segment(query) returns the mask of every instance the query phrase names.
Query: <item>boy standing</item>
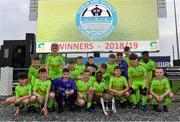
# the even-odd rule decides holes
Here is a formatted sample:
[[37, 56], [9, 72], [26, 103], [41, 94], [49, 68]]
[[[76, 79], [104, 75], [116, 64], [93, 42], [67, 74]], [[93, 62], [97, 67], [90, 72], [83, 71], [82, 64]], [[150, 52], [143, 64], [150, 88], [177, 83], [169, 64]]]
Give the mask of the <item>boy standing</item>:
[[83, 57], [81, 56], [80, 55], [77, 59], [77, 64], [75, 64], [75, 69], [79, 71], [80, 74], [84, 72], [86, 68], [86, 66], [83, 62]]
[[47, 55], [45, 62], [46, 62], [46, 68], [48, 69], [49, 73], [49, 77], [52, 79], [58, 78], [62, 76], [62, 70], [64, 66], [65, 62], [65, 60], [63, 56], [62, 55], [58, 55], [59, 47], [57, 43], [54, 43], [51, 45], [51, 49], [52, 53]]
[[128, 81], [130, 89], [131, 99], [132, 103], [134, 104], [133, 108], [138, 106], [138, 104], [140, 100], [140, 96], [142, 95], [142, 110], [145, 111], [146, 111], [147, 99], [147, 95], [149, 86], [149, 82], [150, 82], [145, 69], [143, 66], [139, 65], [138, 64], [138, 56], [136, 54], [132, 53], [129, 58], [131, 62], [131, 66], [129, 67], [128, 68]]
[[109, 62], [107, 64], [107, 72], [111, 75], [113, 75], [114, 71], [114, 68], [119, 65], [114, 61], [116, 61], [115, 56], [114, 54], [110, 54], [109, 57]]

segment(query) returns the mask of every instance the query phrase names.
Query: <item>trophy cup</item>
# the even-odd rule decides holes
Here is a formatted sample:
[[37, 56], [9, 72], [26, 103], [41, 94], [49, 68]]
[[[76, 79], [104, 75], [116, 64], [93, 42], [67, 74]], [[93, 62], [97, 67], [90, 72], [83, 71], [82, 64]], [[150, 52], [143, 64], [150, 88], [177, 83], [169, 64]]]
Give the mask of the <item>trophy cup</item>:
[[[104, 92], [101, 98], [100, 97], [102, 107], [103, 109], [104, 114], [108, 116], [109, 115], [112, 113], [116, 113], [115, 99], [114, 98], [112, 95], [105, 93]], [[109, 104], [111, 104], [111, 111], [109, 108]]]

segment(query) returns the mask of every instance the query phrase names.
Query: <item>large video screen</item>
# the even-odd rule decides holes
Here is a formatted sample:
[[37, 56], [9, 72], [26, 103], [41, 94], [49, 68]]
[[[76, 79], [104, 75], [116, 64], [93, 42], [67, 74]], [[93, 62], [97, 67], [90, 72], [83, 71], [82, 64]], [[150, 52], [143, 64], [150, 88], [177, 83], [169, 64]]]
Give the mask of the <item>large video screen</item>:
[[59, 43], [60, 52], [95, 52], [93, 51], [105, 52], [114, 51], [112, 52], [122, 51], [125, 46], [129, 46], [132, 51], [141, 51], [145, 50], [150, 51], [155, 51], [159, 50], [159, 32], [158, 25], [157, 4], [157, 0], [39, 0], [38, 5], [38, 14], [37, 37], [37, 42], [36, 51], [39, 53], [45, 53], [50, 52], [50, 47], [52, 43]]

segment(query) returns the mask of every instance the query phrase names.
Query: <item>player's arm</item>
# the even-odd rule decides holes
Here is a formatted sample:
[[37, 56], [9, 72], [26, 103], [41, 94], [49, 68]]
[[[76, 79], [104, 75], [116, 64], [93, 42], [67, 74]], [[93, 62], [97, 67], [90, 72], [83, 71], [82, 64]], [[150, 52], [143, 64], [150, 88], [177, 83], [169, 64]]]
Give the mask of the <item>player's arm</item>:
[[150, 89], [150, 94], [157, 99], [158, 99], [158, 95], [156, 94], [151, 90]]

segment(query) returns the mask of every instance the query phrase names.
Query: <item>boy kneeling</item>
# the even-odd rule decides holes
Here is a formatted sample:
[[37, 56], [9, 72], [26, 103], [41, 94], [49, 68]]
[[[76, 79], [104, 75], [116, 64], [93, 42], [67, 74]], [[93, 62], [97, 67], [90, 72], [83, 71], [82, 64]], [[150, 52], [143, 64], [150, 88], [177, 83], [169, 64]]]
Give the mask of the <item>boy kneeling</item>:
[[31, 102], [38, 102], [40, 105], [40, 109], [42, 106], [41, 112], [43, 112], [44, 116], [47, 116], [48, 114], [47, 106], [49, 98], [50, 99], [54, 99], [54, 94], [52, 93], [50, 93], [51, 85], [51, 81], [47, 79], [47, 70], [44, 68], [40, 68], [38, 72], [40, 79], [36, 79], [34, 82], [33, 89], [33, 96], [31, 98]]
[[157, 68], [155, 72], [156, 77], [152, 80], [150, 88], [150, 94], [152, 95], [149, 95], [149, 99], [152, 99], [153, 110], [158, 111], [156, 112], [160, 112], [162, 111], [158, 108], [159, 104], [159, 103], [163, 102], [163, 106], [164, 112], [168, 112], [168, 107], [166, 106], [170, 105], [173, 98], [173, 93], [171, 91], [170, 84], [168, 80], [164, 75], [164, 73], [163, 68]]
[[31, 85], [29, 84], [27, 84], [27, 74], [23, 73], [19, 73], [21, 74], [18, 74], [18, 78], [19, 84], [16, 86], [15, 91], [15, 97], [11, 97], [6, 99], [5, 103], [7, 104], [11, 104], [14, 103], [17, 108], [15, 114], [13, 115], [17, 116], [15, 115], [19, 115], [20, 109], [23, 107], [28, 105], [30, 100], [31, 94]]
[[77, 89], [73, 79], [70, 78], [70, 73], [69, 69], [65, 69], [67, 68], [63, 69], [63, 74], [61, 78], [58, 78], [53, 80], [52, 89], [55, 93], [55, 97], [58, 107], [58, 113], [61, 112], [63, 112], [63, 99], [65, 103], [67, 103], [68, 106], [70, 110], [70, 111], [74, 111], [75, 109], [75, 102], [77, 98]]

